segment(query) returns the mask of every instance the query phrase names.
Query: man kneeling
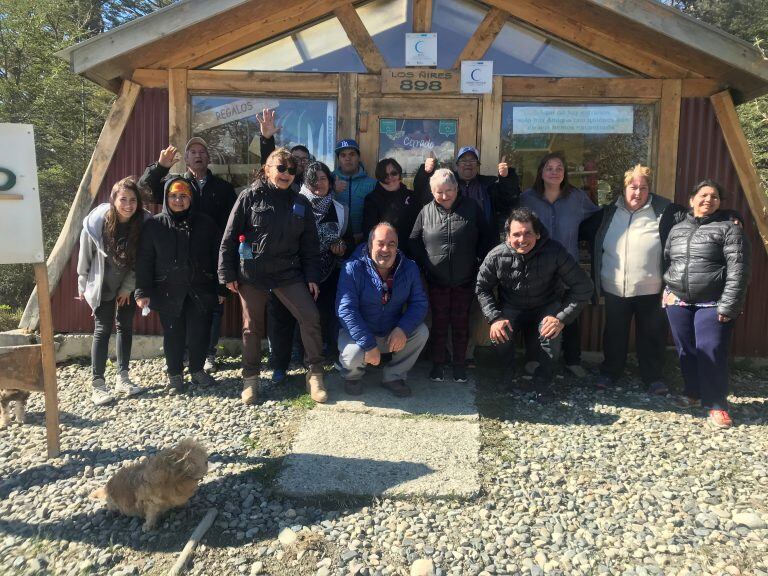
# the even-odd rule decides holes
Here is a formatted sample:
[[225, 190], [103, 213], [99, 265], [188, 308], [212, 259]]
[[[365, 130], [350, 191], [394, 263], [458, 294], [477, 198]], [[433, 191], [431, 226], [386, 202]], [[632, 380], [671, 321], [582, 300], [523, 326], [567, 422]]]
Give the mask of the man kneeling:
[[428, 305], [417, 265], [398, 250], [398, 238], [394, 227], [387, 223], [379, 223], [370, 233], [367, 246], [360, 248], [346, 264], [341, 272], [338, 286], [336, 304], [341, 327], [338, 341], [340, 371], [345, 381], [345, 392], [359, 395], [362, 391], [361, 379], [365, 372], [365, 364], [377, 365], [381, 362], [381, 352], [393, 353], [392, 359], [383, 369], [382, 385], [396, 396], [409, 396], [412, 392], [406, 383], [407, 373], [415, 363], [428, 338], [428, 330], [423, 323]]
[[[538, 353], [540, 366], [534, 376], [537, 392], [548, 392], [551, 386], [556, 362], [559, 356], [561, 341], [560, 334], [565, 325], [575, 319], [591, 297], [593, 286], [588, 276], [560, 243], [551, 239], [535, 213], [525, 207], [512, 211], [505, 224], [506, 240], [488, 253], [479, 270], [476, 286], [476, 292], [483, 312], [490, 325], [490, 337], [502, 359], [508, 362], [509, 373], [513, 374], [515, 357], [514, 331], [522, 332], [527, 325], [538, 327]], [[498, 286], [498, 299], [493, 293]]]

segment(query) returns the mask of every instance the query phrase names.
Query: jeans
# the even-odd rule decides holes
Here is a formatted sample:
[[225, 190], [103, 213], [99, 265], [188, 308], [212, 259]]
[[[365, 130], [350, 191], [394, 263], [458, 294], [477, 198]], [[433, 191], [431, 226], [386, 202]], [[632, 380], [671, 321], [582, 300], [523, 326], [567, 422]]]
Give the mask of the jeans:
[[[401, 350], [392, 354], [392, 360], [383, 366], [383, 382], [390, 382], [400, 380], [406, 381], [408, 373], [417, 360], [429, 337], [429, 329], [422, 323], [408, 336], [405, 347]], [[345, 380], [360, 380], [365, 373], [365, 350], [354, 341], [346, 330], [340, 329], [338, 341], [340, 373]], [[388, 352], [386, 336], [376, 336], [377, 348], [382, 352]]]
[[667, 315], [680, 360], [680, 365], [685, 384], [685, 395], [701, 399], [702, 405], [714, 409], [727, 409], [727, 401], [729, 374], [728, 357], [733, 329], [734, 321], [724, 322], [718, 321], [717, 307], [677, 306], [666, 307]]
[[137, 307], [132, 293], [126, 305], [116, 306], [116, 299], [101, 302], [94, 312], [94, 329], [92, 347], [92, 379], [103, 379], [108, 353], [109, 341], [114, 322], [116, 326], [116, 345], [118, 372], [129, 371], [129, 362], [131, 354], [134, 316]]
[[160, 312], [160, 321], [163, 328], [163, 347], [169, 376], [183, 375], [185, 346], [188, 351], [189, 370], [191, 374], [203, 370], [211, 329], [211, 311], [202, 309], [190, 296], [185, 295], [181, 313], [177, 318]]

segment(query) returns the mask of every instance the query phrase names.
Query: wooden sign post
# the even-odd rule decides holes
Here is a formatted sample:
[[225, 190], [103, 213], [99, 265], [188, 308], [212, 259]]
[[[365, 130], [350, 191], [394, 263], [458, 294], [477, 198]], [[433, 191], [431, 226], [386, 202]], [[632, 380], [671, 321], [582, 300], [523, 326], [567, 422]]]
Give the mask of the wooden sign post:
[[40, 322], [40, 344], [0, 348], [0, 388], [44, 393], [47, 446], [48, 458], [58, 457], [60, 450], [60, 438], [53, 325], [47, 268], [44, 259], [36, 161], [32, 126], [15, 124], [0, 124], [0, 142], [6, 152], [2, 160], [0, 183], [0, 264], [19, 263], [33, 263], [39, 304]]

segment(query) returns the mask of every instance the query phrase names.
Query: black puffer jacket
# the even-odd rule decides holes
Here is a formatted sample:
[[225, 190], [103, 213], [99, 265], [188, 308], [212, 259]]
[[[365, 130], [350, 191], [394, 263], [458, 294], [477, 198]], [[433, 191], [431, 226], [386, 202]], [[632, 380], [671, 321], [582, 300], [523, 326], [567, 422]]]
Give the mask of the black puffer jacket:
[[[319, 242], [311, 205], [304, 197], [292, 190], [280, 190], [259, 178], [239, 196], [231, 213], [222, 239], [219, 257], [219, 278], [223, 284], [234, 281], [249, 283], [261, 289], [269, 289], [299, 282], [319, 282]], [[251, 244], [254, 258], [241, 261], [238, 252], [240, 235], [244, 235], [247, 243]]]
[[475, 281], [478, 266], [493, 243], [493, 238], [489, 233], [482, 210], [477, 203], [462, 197], [457, 197], [451, 209], [447, 210], [434, 201], [426, 205], [417, 216], [410, 238], [411, 254], [432, 283], [442, 286], [456, 287]]
[[668, 287], [674, 294], [687, 303], [699, 303], [716, 301], [718, 313], [735, 319], [742, 311], [751, 272], [750, 261], [750, 247], [742, 226], [736, 224], [721, 210], [711, 215], [701, 218], [695, 218], [690, 214], [670, 231], [665, 248], [665, 268], [664, 279]]
[[[555, 316], [566, 325], [577, 317], [579, 312], [590, 300], [594, 288], [587, 274], [560, 243], [549, 238], [544, 228], [534, 248], [527, 254], [518, 254], [505, 241], [490, 251], [482, 263], [477, 277], [476, 292], [483, 313], [489, 324], [504, 317], [504, 310], [526, 310], [540, 307], [557, 301], [561, 302], [561, 309]], [[493, 293], [498, 286], [498, 300]]]
[[[188, 216], [183, 220], [175, 219], [164, 200], [162, 212], [147, 220], [142, 228], [136, 261], [136, 298], [149, 297], [151, 309], [175, 317], [180, 315], [187, 293], [202, 310], [210, 310], [217, 302], [217, 295], [225, 295], [226, 289], [218, 284], [216, 273], [218, 250], [221, 238], [220, 231], [211, 218], [190, 208]], [[166, 181], [165, 190], [174, 181], [177, 177]]]
[[366, 240], [372, 228], [381, 222], [388, 222], [394, 226], [398, 234], [399, 247], [407, 256], [412, 257], [409, 246], [408, 240], [418, 215], [423, 206], [432, 199], [431, 195], [426, 197], [410, 190], [402, 184], [399, 190], [392, 192], [385, 190], [378, 181], [376, 187], [364, 198], [362, 231]]

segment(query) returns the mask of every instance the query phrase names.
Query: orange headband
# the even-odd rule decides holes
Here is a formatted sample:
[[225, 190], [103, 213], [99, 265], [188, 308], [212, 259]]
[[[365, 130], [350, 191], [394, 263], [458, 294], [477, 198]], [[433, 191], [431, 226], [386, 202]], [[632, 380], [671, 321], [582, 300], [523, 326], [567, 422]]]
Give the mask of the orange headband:
[[178, 180], [171, 183], [168, 192], [170, 193], [183, 194], [181, 193], [188, 195], [191, 199], [192, 193], [190, 185], [186, 181]]

